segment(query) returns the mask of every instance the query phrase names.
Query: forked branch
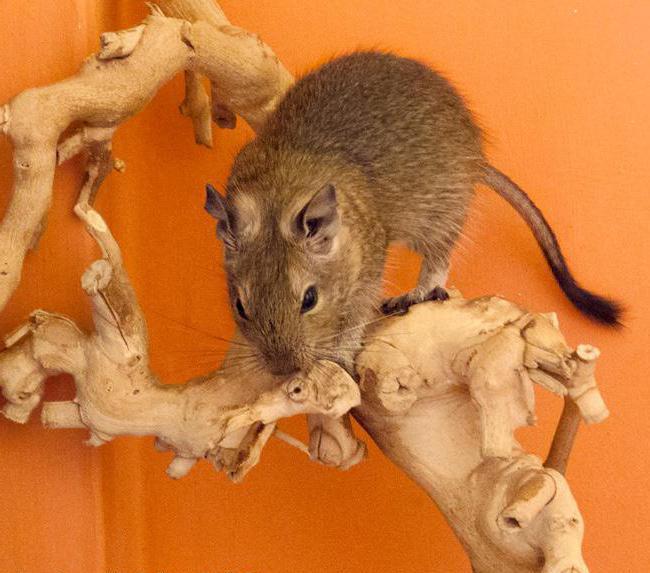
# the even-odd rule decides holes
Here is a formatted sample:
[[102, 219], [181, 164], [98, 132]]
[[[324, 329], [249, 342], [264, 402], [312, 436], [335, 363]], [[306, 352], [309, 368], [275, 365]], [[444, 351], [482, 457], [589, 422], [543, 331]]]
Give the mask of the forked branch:
[[[0, 107], [0, 128], [14, 143], [14, 182], [12, 198], [0, 227], [0, 310], [4, 306], [19, 283], [25, 253], [36, 244], [51, 198], [54, 169], [58, 163], [86, 149], [97, 172], [89, 174], [93, 181], [84, 191], [90, 204], [97, 188], [113, 164], [110, 160], [110, 140], [113, 132], [121, 123], [141, 110], [175, 74], [185, 70], [188, 94], [184, 108], [193, 121], [197, 140], [207, 145], [211, 143], [208, 115], [214, 109], [220, 124], [238, 114], [254, 128], [258, 130], [294, 79], [259, 37], [231, 25], [220, 10], [210, 2], [167, 1], [160, 4], [171, 14], [185, 14], [191, 21], [166, 17], [157, 9], [140, 26], [121, 32], [103, 34], [101, 51], [86, 60], [77, 74], [53, 85], [26, 90]], [[210, 106], [199, 79], [199, 74], [207, 77], [220, 99]], [[72, 137], [60, 143], [61, 135], [73, 125], [79, 126]]]
[[[63, 315], [40, 311], [4, 339], [7, 347], [0, 355], [0, 385], [7, 401], [2, 412], [11, 420], [24, 423], [41, 401], [46, 377], [63, 371], [74, 376], [77, 393], [74, 401], [44, 403], [41, 418], [48, 427], [87, 428], [91, 445], [101, 445], [119, 434], [155, 435], [157, 448], [175, 453], [167, 473], [174, 478], [183, 476], [203, 457], [238, 481], [256, 464], [280, 417], [310, 413], [311, 457], [346, 469], [364, 458], [365, 446], [355, 438], [345, 413], [350, 409], [386, 455], [429, 493], [462, 541], [476, 573], [587, 573], [581, 553], [583, 522], [563, 473], [579, 420], [601, 422], [608, 413], [593, 376], [599, 350], [585, 344], [572, 349], [560, 334], [555, 316], [530, 313], [496, 296], [468, 301], [457, 295], [443, 303], [425, 303], [412, 308], [408, 315], [379, 322], [358, 361], [360, 388], [336, 364], [326, 363], [304, 376], [286, 381], [263, 376], [253, 380], [234, 380], [235, 372], [228, 368], [179, 385], [161, 385], [149, 368], [146, 324], [122, 262], [120, 250], [103, 218], [92, 207], [97, 191], [110, 169], [124, 167], [111, 153], [112, 134], [122, 122], [138, 112], [175, 73], [185, 72], [186, 95], [180, 109], [192, 120], [196, 141], [211, 146], [211, 120], [223, 127], [232, 127], [238, 114], [258, 131], [294, 80], [260, 38], [230, 24], [220, 8], [209, 0], [160, 0], [142, 26], [103, 35], [101, 51], [88, 59], [76, 75], [53, 85], [24, 91], [0, 108], [0, 128], [14, 143], [14, 191], [0, 229], [0, 309], [18, 284], [25, 253], [37, 241], [51, 198], [55, 165], [79, 153], [87, 153], [86, 178], [75, 210], [104, 253], [83, 275], [82, 285], [93, 305], [94, 331], [87, 335]], [[535, 422], [534, 383], [566, 398], [566, 406], [547, 464], [521, 450], [514, 438], [515, 428]], [[295, 445], [291, 436], [277, 434]]]

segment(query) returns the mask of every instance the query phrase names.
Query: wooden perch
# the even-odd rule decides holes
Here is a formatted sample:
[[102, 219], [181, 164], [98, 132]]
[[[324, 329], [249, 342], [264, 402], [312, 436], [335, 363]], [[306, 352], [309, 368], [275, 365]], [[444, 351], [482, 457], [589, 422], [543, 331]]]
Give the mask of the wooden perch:
[[[593, 376], [597, 350], [583, 346], [574, 351], [563, 340], [553, 315], [531, 314], [496, 296], [468, 301], [456, 294], [446, 303], [424, 303], [412, 308], [407, 315], [378, 322], [357, 362], [361, 390], [338, 365], [322, 361], [308, 375], [284, 381], [264, 376], [241, 381], [230, 367], [179, 385], [163, 385], [149, 370], [146, 324], [122, 264], [120, 251], [101, 216], [89, 206], [80, 205], [75, 209], [103, 250], [104, 258], [93, 263], [82, 276], [82, 286], [92, 300], [95, 332], [87, 336], [66, 317], [36, 310], [28, 322], [6, 338], [7, 349], [0, 354], [0, 382], [7, 401], [2, 412], [13, 421], [25, 422], [42, 397], [45, 378], [62, 371], [74, 376], [77, 392], [74, 401], [44, 403], [40, 418], [48, 427], [88, 428], [90, 445], [100, 445], [120, 435], [155, 435], [157, 448], [175, 453], [167, 473], [176, 479], [186, 474], [200, 458], [206, 458], [237, 482], [257, 463], [278, 419], [297, 414], [317, 414], [336, 420], [350, 409], [383, 451], [433, 497], [465, 547], [477, 573], [566, 573], [588, 573], [580, 552], [584, 523], [566, 481], [559, 472], [544, 467], [540, 459], [521, 450], [513, 435], [518, 426], [534, 423], [533, 382], [580, 402], [586, 420], [602, 419], [607, 413]], [[328, 450], [343, 452], [332, 461], [344, 468], [360, 461], [366, 452], [347, 425], [335, 424], [341, 434], [324, 434], [337, 445]]]
[[[86, 176], [75, 211], [104, 252], [85, 272], [81, 282], [93, 305], [94, 331], [87, 335], [65, 316], [39, 310], [5, 339], [7, 348], [0, 353], [0, 385], [7, 401], [2, 410], [6, 417], [22, 424], [42, 400], [44, 380], [53, 373], [71, 373], [77, 387], [74, 401], [43, 403], [41, 421], [50, 428], [85, 428], [90, 432], [89, 445], [100, 445], [119, 435], [154, 435], [157, 449], [175, 454], [167, 473], [178, 479], [203, 457], [238, 481], [257, 463], [266, 442], [274, 433], [326, 464], [347, 468], [363, 459], [366, 447], [355, 438], [346, 413], [349, 409], [385, 453], [429, 494], [448, 520], [469, 555], [475, 573], [588, 573], [581, 554], [583, 522], [563, 473], [580, 417], [587, 422], [600, 422], [609, 415], [593, 376], [598, 350], [585, 344], [572, 349], [561, 336], [555, 315], [532, 314], [497, 296], [465, 301], [457, 292], [449, 301], [418, 304], [407, 315], [378, 321], [357, 361], [360, 387], [337, 365], [322, 361], [308, 374], [289, 380], [263, 376], [244, 381], [226, 363], [221, 370], [179, 385], [163, 385], [149, 369], [146, 323], [122, 263], [121, 253], [103, 218], [91, 206], [105, 175], [124, 164], [111, 157], [111, 137], [121, 122], [139, 111], [176, 72], [185, 72], [186, 95], [181, 110], [192, 120], [196, 141], [211, 145], [211, 119], [223, 127], [233, 127], [237, 113], [258, 131], [294, 80], [268, 47], [255, 36], [230, 24], [219, 7], [208, 0], [160, 0], [152, 15], [136, 28], [103, 35], [99, 54], [89, 58], [75, 76], [53, 85], [25, 91], [0, 108], [0, 128], [14, 143], [14, 193], [0, 228], [0, 309], [19, 283], [24, 254], [35, 243], [50, 202], [55, 165], [83, 151], [87, 154]], [[534, 383], [565, 398], [565, 409], [545, 468], [540, 459], [523, 451], [514, 438], [515, 429], [535, 422]], [[278, 418], [309, 413], [310, 443], [308, 448], [274, 429]], [[244, 341], [235, 338], [229, 355], [235, 358]], [[209, 96], [201, 77], [210, 83]]]
[[369, 341], [356, 362], [361, 379], [362, 403], [355, 411], [355, 417], [387, 456], [428, 492], [445, 516], [468, 553], [476, 573], [588, 573], [581, 554], [583, 520], [565, 479], [559, 472], [543, 466], [540, 459], [523, 451], [514, 438], [515, 428], [535, 422], [533, 382], [576, 402], [585, 421], [602, 421], [608, 414], [592, 373], [599, 351], [586, 345], [571, 349], [559, 332], [555, 315], [532, 314], [497, 296], [467, 301], [456, 293], [445, 303], [424, 303], [412, 308], [406, 316], [381, 322], [368, 336]]
[[[185, 475], [199, 458], [208, 458], [220, 469], [226, 470], [232, 479], [239, 480], [256, 462], [278, 419], [298, 414], [319, 414], [336, 419], [360, 402], [359, 388], [343, 370], [331, 362], [320, 362], [310, 375], [284, 381], [262, 376], [249, 380], [239, 380], [234, 369], [227, 368], [180, 385], [162, 385], [149, 368], [147, 331], [145, 321], [123, 266], [119, 249], [101, 216], [90, 207], [79, 205], [76, 211], [101, 247], [105, 257], [93, 263], [82, 276], [82, 286], [92, 301], [95, 331], [87, 336], [71, 321], [62, 315], [39, 311], [32, 313], [29, 321], [6, 339], [7, 350], [0, 354], [0, 376], [3, 393], [8, 400], [3, 409], [4, 415], [17, 422], [25, 422], [42, 397], [44, 380], [53, 374], [66, 373], [74, 377], [77, 391], [74, 402], [46, 402], [41, 413], [42, 423], [49, 427], [87, 428], [90, 432], [89, 444], [98, 446], [120, 435], [154, 435], [159, 448], [173, 451], [175, 456], [167, 472], [173, 478]], [[356, 461], [364, 456], [362, 448]]]
[[212, 148], [212, 113], [210, 99], [203, 86], [199, 75], [191, 71], [185, 71], [185, 98], [179, 108], [182, 114], [192, 119], [196, 143]]
[[[237, 113], [255, 129], [259, 129], [293, 80], [271, 50], [254, 35], [230, 25], [223, 13], [210, 2], [169, 1], [160, 3], [169, 12], [195, 17], [195, 22], [165, 17], [157, 8], [142, 25], [125, 31], [103, 34], [100, 52], [86, 60], [77, 74], [54, 85], [26, 90], [0, 107], [0, 130], [12, 140], [14, 147], [14, 185], [12, 198], [0, 227], [0, 310], [4, 306], [19, 283], [25, 253], [37, 243], [50, 202], [58, 147], [60, 161], [84, 150], [105, 153], [110, 149], [110, 139], [83, 136], [96, 129], [110, 135], [121, 123], [141, 110], [177, 72], [187, 71], [188, 96], [186, 108], [194, 123], [196, 139], [208, 145], [210, 138], [205, 124], [206, 103], [201, 94], [197, 74], [207, 77], [220, 99], [211, 105], [222, 123]], [[81, 130], [59, 147], [59, 138], [72, 124], [79, 125]]]

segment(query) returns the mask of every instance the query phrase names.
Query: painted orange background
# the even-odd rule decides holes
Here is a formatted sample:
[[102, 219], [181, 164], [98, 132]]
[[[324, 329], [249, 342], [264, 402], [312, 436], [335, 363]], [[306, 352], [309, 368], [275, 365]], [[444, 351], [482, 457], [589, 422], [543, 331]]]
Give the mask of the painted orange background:
[[[650, 484], [648, 359], [650, 174], [650, 4], [645, 0], [426, 1], [332, 0], [224, 0], [221, 4], [234, 23], [261, 35], [292, 72], [302, 71], [329, 56], [359, 47], [381, 47], [425, 60], [446, 73], [462, 89], [490, 136], [490, 158], [529, 191], [554, 226], [578, 278], [589, 287], [621, 297], [628, 307], [625, 329], [616, 333], [593, 325], [578, 315], [563, 298], [524, 223], [491, 191], [480, 190], [469, 226], [454, 259], [451, 281], [470, 296], [496, 292], [536, 310], [556, 310], [570, 342], [590, 341], [603, 349], [598, 377], [613, 415], [603, 426], [582, 429], [568, 475], [587, 522], [585, 553], [593, 572], [650, 571]], [[0, 571], [10, 573], [94, 572], [100, 573], [278, 573], [292, 570], [334, 573], [382, 571], [400, 573], [469, 571], [467, 559], [432, 503], [371, 445], [369, 461], [346, 473], [324, 469], [279, 442], [268, 445], [261, 464], [243, 485], [235, 486], [202, 463], [180, 482], [169, 480], [163, 473], [169, 457], [153, 451], [150, 439], [122, 439], [94, 451], [82, 445], [83, 431], [44, 431], [35, 419], [24, 427], [0, 420]], [[216, 366], [224, 347], [210, 336], [229, 336], [232, 331], [214, 225], [202, 211], [204, 182], [223, 183], [235, 151], [252, 135], [247, 127], [216, 133], [214, 151], [195, 147], [189, 123], [176, 113], [183, 86], [178, 77], [138, 116], [120, 129], [115, 142], [116, 154], [128, 162], [125, 175], [111, 175], [97, 203], [124, 248], [127, 265], [150, 323], [153, 365], [164, 379], [178, 382]], [[74, 0], [19, 2], [0, 2], [0, 102], [30, 86], [52, 82], [74, 72], [86, 54], [96, 49], [98, 31], [131, 26], [146, 13], [138, 0]], [[78, 282], [82, 269], [99, 254], [70, 212], [80, 180], [80, 163], [72, 162], [57, 172], [54, 203], [39, 250], [28, 256], [21, 286], [0, 319], [4, 334], [37, 306], [63, 312], [89, 327], [89, 311]], [[540, 395], [540, 427], [520, 432], [525, 445], [543, 455], [560, 406], [555, 399]], [[11, 187], [11, 150], [7, 141], [0, 141], [0, 199], [5, 206]], [[391, 280], [405, 289], [415, 277], [416, 260], [412, 257]], [[51, 382], [48, 397], [71, 396], [70, 380]], [[284, 429], [304, 437], [303, 421], [290, 420]]]

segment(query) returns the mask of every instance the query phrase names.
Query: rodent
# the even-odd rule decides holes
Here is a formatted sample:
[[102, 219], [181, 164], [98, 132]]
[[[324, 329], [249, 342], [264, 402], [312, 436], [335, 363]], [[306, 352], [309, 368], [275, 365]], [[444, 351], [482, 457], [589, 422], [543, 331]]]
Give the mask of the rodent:
[[583, 289], [571, 275], [553, 232], [540, 211], [518, 186], [489, 163], [483, 152], [483, 136], [461, 96], [445, 78], [420, 62], [388, 53], [369, 51], [338, 57], [298, 80], [288, 91], [255, 139], [243, 147], [234, 161], [223, 198], [208, 184], [206, 208], [218, 221], [217, 234], [225, 244], [225, 265], [230, 299], [239, 328], [269, 370], [283, 376], [309, 367], [318, 358], [333, 360], [352, 371], [354, 356], [359, 351], [366, 324], [377, 316], [387, 246], [394, 241], [404, 243], [424, 256], [417, 288], [383, 304], [383, 312], [405, 311], [410, 305], [432, 296], [445, 296], [436, 286], [444, 284], [449, 258], [467, 214], [476, 183], [487, 184], [514, 206], [531, 228], [561, 288], [579, 310], [603, 324], [618, 324], [621, 309], [617, 303]]

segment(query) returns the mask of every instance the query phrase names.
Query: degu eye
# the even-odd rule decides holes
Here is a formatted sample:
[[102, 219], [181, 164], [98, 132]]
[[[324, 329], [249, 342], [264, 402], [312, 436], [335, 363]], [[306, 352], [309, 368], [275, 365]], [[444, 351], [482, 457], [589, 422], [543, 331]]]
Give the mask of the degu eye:
[[249, 320], [249, 318], [247, 314], [246, 313], [240, 298], [237, 298], [235, 306], [240, 317], [245, 320]]
[[317, 292], [316, 287], [312, 285], [313, 286], [308, 287], [304, 295], [300, 312], [302, 314], [312, 310], [315, 306], [318, 300], [318, 296]]

